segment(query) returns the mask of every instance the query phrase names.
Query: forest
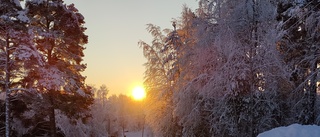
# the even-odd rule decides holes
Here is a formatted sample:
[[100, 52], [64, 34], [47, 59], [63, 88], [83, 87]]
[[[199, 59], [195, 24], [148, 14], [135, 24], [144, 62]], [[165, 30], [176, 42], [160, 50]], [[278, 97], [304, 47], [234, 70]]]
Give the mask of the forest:
[[85, 18], [73, 4], [68, 5], [62, 0], [0, 0], [0, 137], [32, 137], [39, 136], [62, 137], [91, 137], [124, 136], [127, 131], [134, 131], [145, 132], [147, 136], [174, 137], [254, 137], [263, 132], [277, 127], [290, 125], [296, 123], [304, 125], [320, 125], [319, 91], [320, 31], [320, 0], [197, 0], [199, 5], [196, 10], [191, 10], [187, 5], [183, 6], [180, 17], [171, 21], [172, 28], [161, 29], [159, 25], [147, 24], [147, 30], [153, 38], [152, 42], [139, 41], [138, 45], [141, 49], [146, 60], [144, 78], [144, 84], [147, 95], [143, 101], [136, 101], [125, 95], [108, 95], [109, 91], [105, 84], [98, 88], [85, 83], [85, 77], [81, 73], [88, 67], [83, 62], [85, 46], [88, 42], [88, 37], [85, 33]]
[[320, 0], [199, 0], [199, 7], [194, 12], [185, 6], [179, 19], [173, 21], [173, 29], [162, 29], [158, 26], [149, 23], [147, 29], [154, 38], [150, 44], [140, 41], [139, 43], [144, 52], [144, 56], [147, 58], [144, 84], [148, 92], [146, 99], [146, 121], [156, 135], [171, 137], [177, 136], [196, 137], [207, 137], [211, 136], [224, 137], [253, 137], [264, 131], [281, 126], [285, 126], [295, 123], [306, 125], [320, 124], [318, 87], [319, 83], [320, 25]]

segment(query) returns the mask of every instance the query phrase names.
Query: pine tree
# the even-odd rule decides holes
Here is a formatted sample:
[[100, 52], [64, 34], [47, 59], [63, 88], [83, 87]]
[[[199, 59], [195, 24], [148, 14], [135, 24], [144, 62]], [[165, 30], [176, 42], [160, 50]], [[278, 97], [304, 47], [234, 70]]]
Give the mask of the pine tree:
[[26, 8], [28, 12], [28, 15], [31, 20], [31, 26], [35, 34], [34, 39], [37, 49], [44, 57], [44, 64], [38, 64], [28, 70], [29, 77], [33, 76], [33, 79], [26, 79], [26, 85], [32, 85], [44, 97], [49, 116], [50, 136], [55, 137], [57, 133], [55, 115], [55, 109], [59, 109], [68, 116], [78, 118], [83, 116], [82, 112], [87, 111], [89, 106], [93, 101], [91, 93], [84, 83], [85, 78], [80, 73], [87, 67], [82, 62], [84, 54], [83, 53], [84, 47], [82, 46], [88, 42], [88, 38], [84, 33], [86, 28], [83, 26], [84, 22], [84, 18], [73, 5], [65, 5], [62, 0], [58, 0], [40, 1], [32, 0], [26, 2]]

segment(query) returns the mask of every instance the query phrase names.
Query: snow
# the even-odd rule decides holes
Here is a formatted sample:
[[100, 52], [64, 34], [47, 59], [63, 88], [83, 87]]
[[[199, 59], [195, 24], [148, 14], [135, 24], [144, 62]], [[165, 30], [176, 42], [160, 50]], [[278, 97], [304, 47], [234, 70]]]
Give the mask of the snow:
[[13, 1], [17, 7], [21, 7], [20, 1], [18, 0], [13, 0]]
[[25, 11], [18, 11], [18, 16], [17, 17], [20, 21], [25, 22], [29, 22], [29, 19], [26, 14]]
[[43, 3], [45, 0], [32, 0], [32, 2], [38, 4], [38, 5]]
[[80, 95], [84, 97], [86, 95], [84, 91], [83, 90], [79, 88], [76, 92]]
[[275, 128], [271, 130], [264, 132], [258, 135], [257, 137], [320, 137], [320, 126], [312, 125], [308, 125], [292, 124], [292, 125], [285, 127], [281, 127]]
[[42, 75], [42, 79], [39, 80], [39, 84], [42, 86], [48, 88], [46, 89], [51, 89], [58, 90], [64, 85], [63, 74], [58, 68], [52, 67], [50, 68], [42, 68], [41, 67], [40, 72]]

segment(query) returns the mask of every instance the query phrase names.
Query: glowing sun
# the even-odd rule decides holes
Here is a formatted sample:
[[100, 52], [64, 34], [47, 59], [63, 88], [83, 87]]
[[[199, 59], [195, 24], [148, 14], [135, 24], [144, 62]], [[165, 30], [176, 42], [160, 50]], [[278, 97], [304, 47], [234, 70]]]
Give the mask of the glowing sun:
[[145, 98], [146, 96], [146, 94], [144, 88], [141, 86], [136, 86], [132, 91], [132, 97], [136, 100], [141, 100]]

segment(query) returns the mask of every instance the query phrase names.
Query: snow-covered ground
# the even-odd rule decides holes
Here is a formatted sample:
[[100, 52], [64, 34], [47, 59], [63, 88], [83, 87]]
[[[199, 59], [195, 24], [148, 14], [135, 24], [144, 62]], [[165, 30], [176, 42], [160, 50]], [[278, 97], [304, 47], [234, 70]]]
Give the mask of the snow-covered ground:
[[258, 137], [320, 137], [320, 126], [312, 125], [308, 125], [292, 124], [292, 125], [285, 127], [281, 127], [275, 128], [271, 130], [264, 132], [258, 135]]

